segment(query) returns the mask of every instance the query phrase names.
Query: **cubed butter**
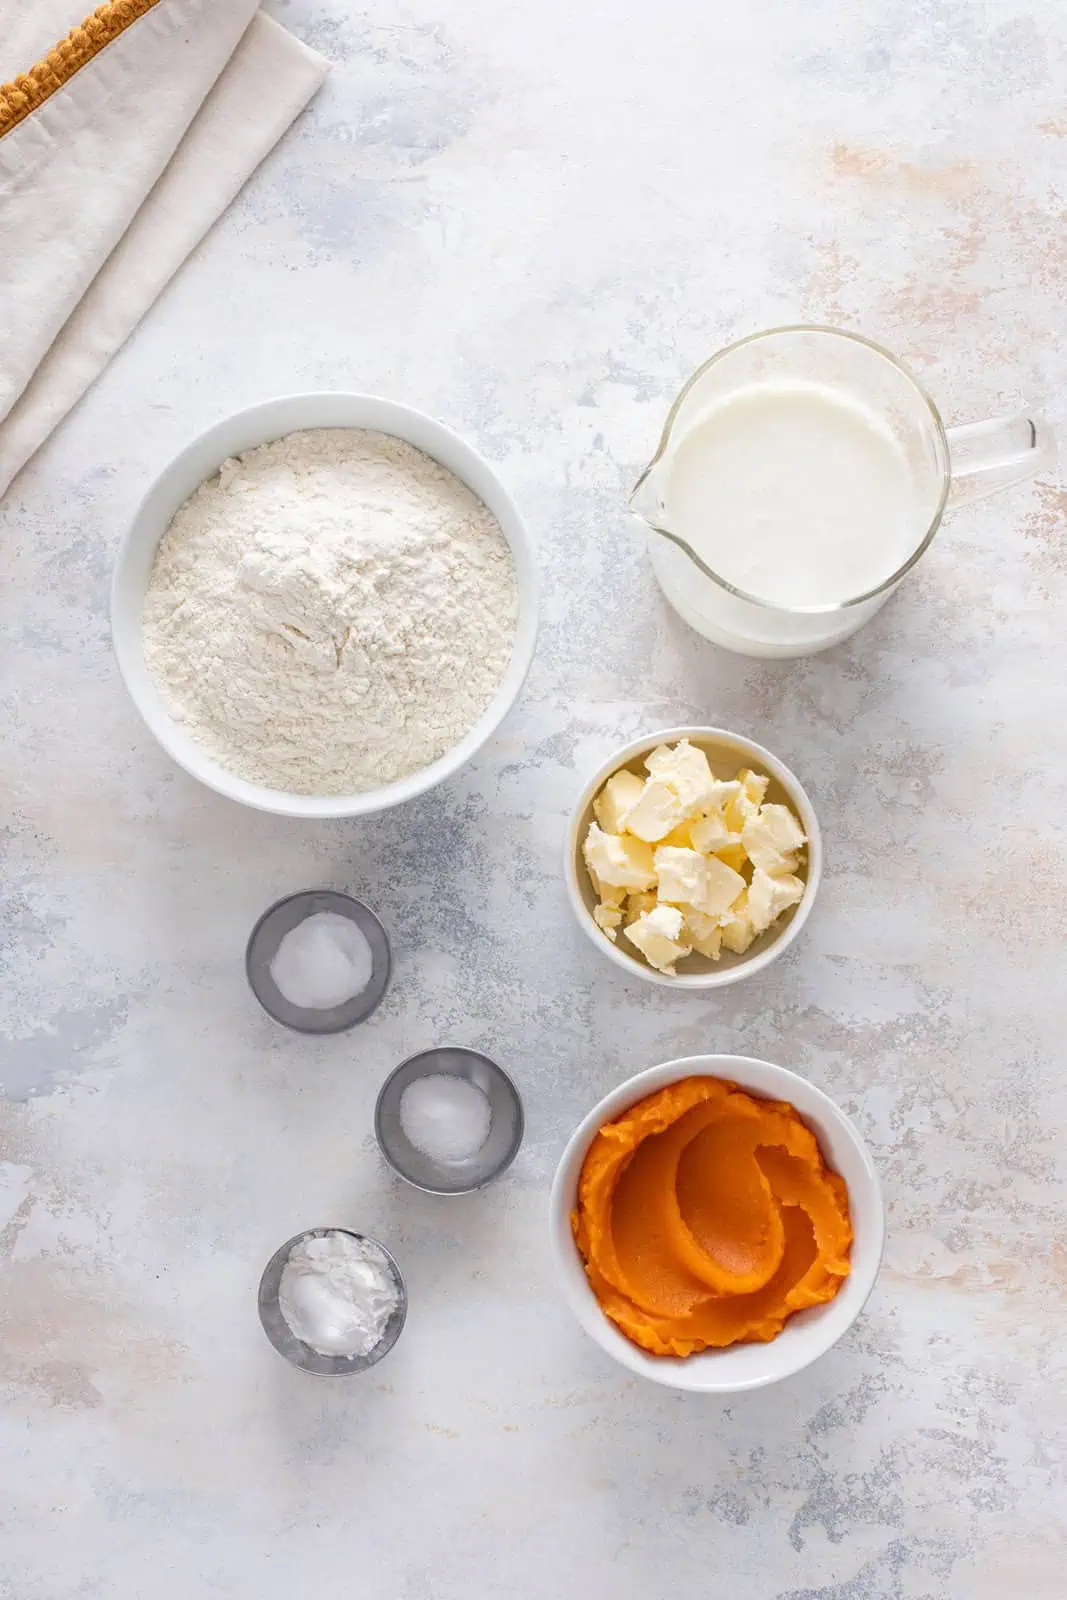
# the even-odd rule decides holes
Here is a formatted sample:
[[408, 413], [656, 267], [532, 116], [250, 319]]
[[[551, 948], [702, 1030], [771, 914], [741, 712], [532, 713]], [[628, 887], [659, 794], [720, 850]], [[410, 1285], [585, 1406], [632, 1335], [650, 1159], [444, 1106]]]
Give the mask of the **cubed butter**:
[[589, 827], [583, 847], [584, 858], [589, 869], [602, 886], [622, 888], [628, 890], [642, 890], [650, 888], [655, 884], [653, 853], [649, 845], [635, 838], [605, 833], [594, 821]]
[[766, 930], [783, 912], [799, 902], [803, 895], [804, 885], [800, 878], [792, 875], [773, 876], [756, 866], [747, 896], [747, 907], [754, 934], [758, 935]]
[[719, 857], [713, 856], [705, 858], [706, 874], [705, 892], [699, 901], [692, 902], [697, 909], [710, 916], [723, 916], [731, 909], [746, 887], [744, 878]]
[[684, 908], [682, 936], [683, 941], [691, 944], [693, 948], [701, 954], [711, 959], [718, 959], [721, 951], [722, 933], [719, 919], [710, 917], [691, 906]]
[[733, 907], [731, 913], [722, 923], [722, 944], [728, 950], [739, 955], [745, 953], [756, 937], [748, 904], [748, 891], [746, 890]]
[[655, 891], [634, 893], [628, 895], [626, 903], [626, 920], [627, 924], [654, 909], [659, 902]]
[[[736, 837], [729, 829], [721, 812], [716, 808], [703, 817], [688, 824], [688, 845], [706, 855], [716, 852], [723, 846], [736, 842]], [[675, 843], [673, 837], [664, 842]]]
[[594, 908], [593, 913], [594, 920], [601, 929], [612, 942], [616, 942], [616, 931], [622, 923], [623, 914], [620, 908], [601, 904]]
[[621, 906], [624, 902], [628, 891], [624, 887], [604, 884], [600, 881], [595, 872], [588, 868], [590, 880], [598, 900], [603, 904], [613, 907]]
[[626, 831], [647, 843], [656, 843], [663, 839], [685, 819], [685, 813], [677, 793], [659, 778], [650, 778], [643, 786], [641, 795], [626, 813]]
[[710, 916], [720, 916], [727, 911], [745, 887], [744, 878], [715, 857], [706, 857], [693, 850], [661, 846], [655, 851], [654, 860], [660, 901], [693, 908]]
[[758, 775], [750, 769], [744, 769], [737, 777], [742, 790], [750, 802], [759, 805], [763, 804], [769, 785], [769, 777], [765, 775]]
[[717, 780], [704, 752], [683, 738], [675, 746], [660, 745], [645, 758], [648, 779], [622, 768], [607, 781], [593, 803], [597, 821], [591, 824], [582, 850], [598, 900], [593, 916], [605, 935], [614, 941], [620, 926], [654, 968], [673, 973], [674, 963], [692, 948], [715, 960], [723, 948], [741, 954], [786, 911], [803, 899], [804, 882], [795, 875], [806, 836], [790, 806], [765, 802], [770, 779], [746, 768], [730, 781]]
[[740, 833], [749, 817], [757, 813], [765, 797], [770, 779], [764, 775], [757, 775], [747, 768], [738, 775], [739, 790], [724, 806], [724, 814], [728, 825], [733, 832]]
[[677, 827], [660, 842], [662, 845], [680, 848], [695, 848], [692, 843], [691, 834], [692, 824], [686, 822]]
[[698, 816], [716, 804], [716, 792], [719, 787], [704, 752], [690, 743], [687, 739], [683, 739], [674, 746], [659, 746], [644, 761], [653, 780], [659, 780], [668, 786], [678, 797], [685, 817]]
[[806, 837], [799, 823], [788, 807], [780, 804], [764, 804], [755, 815], [747, 819], [742, 831], [742, 842], [752, 865], [772, 874], [791, 873], [797, 865], [797, 853], [806, 842]]
[[657, 877], [658, 896], [661, 901], [683, 905], [690, 904], [700, 906], [707, 892], [707, 859], [694, 849], [661, 845], [654, 851], [654, 865]]
[[741, 872], [747, 860], [746, 854], [740, 838], [735, 838], [734, 842], [720, 847], [714, 852], [715, 857], [737, 872]]
[[704, 752], [683, 739], [675, 747], [659, 746], [646, 759], [645, 764], [653, 779], [662, 781], [677, 794], [687, 818], [699, 817], [713, 810], [721, 810], [725, 803], [738, 792], [740, 785], [736, 780], [722, 781], [715, 778]]
[[594, 811], [600, 827], [607, 833], [619, 834], [624, 831], [626, 813], [640, 797], [645, 785], [642, 777], [624, 768], [613, 775], [607, 782], [594, 801]]
[[675, 907], [661, 904], [640, 917], [625, 929], [625, 935], [656, 970], [671, 976], [675, 976], [675, 962], [690, 953], [690, 947], [681, 940], [683, 922], [682, 913]]

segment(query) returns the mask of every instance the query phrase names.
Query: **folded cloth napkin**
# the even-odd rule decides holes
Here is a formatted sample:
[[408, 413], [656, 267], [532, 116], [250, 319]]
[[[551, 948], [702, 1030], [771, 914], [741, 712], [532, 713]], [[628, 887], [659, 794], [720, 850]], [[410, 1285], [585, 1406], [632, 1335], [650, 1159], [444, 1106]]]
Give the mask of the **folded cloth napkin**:
[[258, 0], [112, 0], [78, 23], [82, 0], [0, 0], [0, 493], [100, 373], [182, 263], [319, 87], [329, 67], [322, 58], [257, 10]]

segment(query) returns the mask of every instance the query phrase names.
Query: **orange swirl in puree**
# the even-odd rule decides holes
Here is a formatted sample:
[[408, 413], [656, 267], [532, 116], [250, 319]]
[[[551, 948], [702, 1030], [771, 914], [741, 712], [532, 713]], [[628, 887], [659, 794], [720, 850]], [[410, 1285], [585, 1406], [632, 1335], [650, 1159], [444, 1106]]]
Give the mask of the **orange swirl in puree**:
[[689, 1077], [649, 1095], [599, 1130], [588, 1150], [580, 1173], [572, 1229], [591, 1286], [607, 1316], [634, 1342], [652, 1354], [684, 1357], [710, 1347], [774, 1339], [794, 1312], [831, 1300], [849, 1274], [852, 1233], [846, 1184], [824, 1162], [817, 1141], [792, 1104], [752, 1097], [733, 1083], [709, 1077]]

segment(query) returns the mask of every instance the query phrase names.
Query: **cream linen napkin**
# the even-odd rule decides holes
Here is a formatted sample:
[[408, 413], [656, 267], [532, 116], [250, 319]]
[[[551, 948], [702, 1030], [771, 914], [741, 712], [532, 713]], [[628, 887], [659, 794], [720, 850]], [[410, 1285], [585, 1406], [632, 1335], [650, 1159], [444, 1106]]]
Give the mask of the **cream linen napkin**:
[[[0, 91], [0, 195], [0, 493], [91, 384], [172, 276], [319, 87], [329, 67], [323, 59], [257, 10], [257, 0], [110, 0], [81, 25], [83, 0], [0, 0], [0, 79], [15, 78]], [[37, 59], [39, 65], [21, 79], [15, 75]]]

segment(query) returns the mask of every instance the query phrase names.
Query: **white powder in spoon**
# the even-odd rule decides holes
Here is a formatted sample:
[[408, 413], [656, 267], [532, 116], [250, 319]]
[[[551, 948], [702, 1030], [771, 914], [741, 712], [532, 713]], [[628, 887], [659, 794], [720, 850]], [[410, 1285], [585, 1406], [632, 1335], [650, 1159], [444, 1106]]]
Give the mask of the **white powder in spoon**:
[[271, 977], [285, 1000], [294, 1007], [312, 1010], [327, 1010], [346, 1003], [366, 989], [373, 972], [373, 955], [368, 940], [356, 923], [347, 917], [328, 911], [313, 914], [305, 919], [283, 937], [270, 964]]

